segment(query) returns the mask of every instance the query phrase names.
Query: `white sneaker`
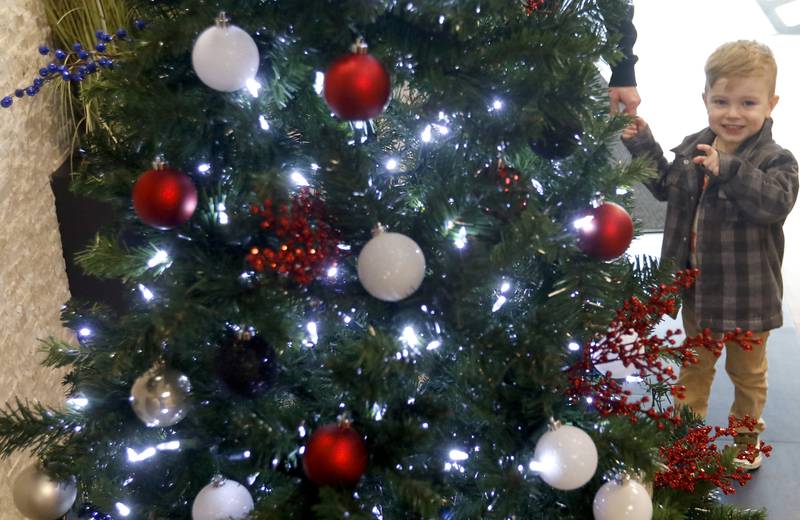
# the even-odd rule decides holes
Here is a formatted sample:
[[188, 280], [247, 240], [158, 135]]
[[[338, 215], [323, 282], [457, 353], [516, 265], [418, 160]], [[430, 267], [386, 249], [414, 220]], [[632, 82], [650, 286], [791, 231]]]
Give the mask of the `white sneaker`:
[[735, 465], [740, 468], [746, 471], [752, 471], [757, 470], [761, 466], [763, 458], [761, 452], [758, 452], [752, 462], [746, 458], [740, 457], [737, 456], [734, 460]]
[[[759, 446], [758, 433], [751, 433], [741, 433], [734, 438], [734, 445], [742, 451], [750, 446]], [[763, 458], [762, 454], [759, 450], [752, 461], [749, 460], [741, 456], [737, 456], [734, 460], [736, 466], [745, 470], [746, 471], [752, 471], [757, 469], [761, 466]]]

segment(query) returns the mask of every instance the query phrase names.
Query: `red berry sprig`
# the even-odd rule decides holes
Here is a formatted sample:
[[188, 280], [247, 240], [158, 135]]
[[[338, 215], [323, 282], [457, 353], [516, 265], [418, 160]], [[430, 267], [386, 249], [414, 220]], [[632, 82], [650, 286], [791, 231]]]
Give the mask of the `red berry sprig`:
[[[569, 369], [570, 383], [566, 393], [573, 398], [591, 398], [592, 404], [601, 415], [626, 415], [635, 423], [642, 414], [653, 420], [662, 429], [666, 420], [675, 424], [680, 423], [680, 417], [671, 406], [661, 413], [651, 407], [647, 396], [630, 401], [631, 392], [626, 390], [607, 373], [596, 376], [593, 366], [617, 360], [628, 366], [633, 366], [641, 377], [651, 377], [660, 383], [668, 384], [673, 395], [681, 399], [686, 391], [684, 387], [671, 384], [677, 377], [672, 367], [663, 362], [662, 358], [671, 359], [682, 366], [699, 363], [696, 349], [704, 348], [719, 356], [726, 342], [735, 342], [748, 351], [761, 341], [754, 337], [752, 332], [739, 329], [724, 334], [721, 339], [715, 339], [710, 330], [706, 329], [698, 336], [687, 338], [679, 344], [674, 337], [680, 334], [681, 330], [668, 330], [663, 337], [651, 333], [656, 324], [666, 315], [674, 315], [677, 310], [677, 294], [684, 288], [691, 287], [699, 273], [698, 269], [677, 271], [671, 285], [662, 284], [654, 290], [647, 302], [643, 302], [636, 297], [629, 299], [616, 313], [616, 318], [609, 325], [608, 332], [597, 336], [584, 346], [582, 358]], [[635, 338], [632, 342], [625, 342], [624, 337]]]
[[499, 192], [504, 194], [501, 200], [493, 199], [489, 200], [484, 208], [486, 213], [504, 221], [508, 221], [518, 216], [526, 209], [530, 196], [523, 180], [523, 176], [518, 169], [508, 166], [503, 159], [498, 159], [497, 163], [481, 170], [478, 175], [488, 175], [492, 182], [496, 183]]
[[[726, 468], [722, 461], [722, 454], [715, 444], [720, 437], [729, 436], [735, 437], [743, 429], [753, 431], [758, 421], [748, 417], [740, 419], [730, 415], [728, 428], [703, 426], [690, 430], [685, 436], [677, 440], [670, 446], [660, 448], [660, 454], [667, 468], [663, 471], [656, 473], [653, 484], [657, 487], [667, 487], [692, 493], [700, 482], [705, 481], [721, 489], [724, 494], [736, 493], [732, 484], [735, 480], [741, 487], [752, 478], [743, 468], [736, 467], [732, 469]], [[758, 446], [750, 446], [740, 452], [738, 456], [752, 462], [759, 453], [770, 457], [772, 447], [761, 441]]]
[[512, 168], [508, 168], [503, 160], [499, 158], [497, 165], [497, 172], [501, 186], [501, 187], [505, 193], [510, 193], [512, 185], [517, 185], [520, 180], [520, 176], [517, 170]]
[[338, 253], [338, 234], [325, 219], [326, 213], [322, 202], [311, 189], [303, 188], [287, 203], [276, 204], [270, 199], [266, 199], [261, 207], [253, 205], [250, 212], [262, 218], [260, 226], [265, 232], [267, 245], [251, 248], [246, 258], [252, 267], [259, 272], [270, 269], [287, 276], [300, 285], [308, 285], [327, 268], [335, 264]]
[[546, 0], [526, 0], [525, 4], [525, 8], [528, 15], [532, 14], [535, 11], [542, 7]]

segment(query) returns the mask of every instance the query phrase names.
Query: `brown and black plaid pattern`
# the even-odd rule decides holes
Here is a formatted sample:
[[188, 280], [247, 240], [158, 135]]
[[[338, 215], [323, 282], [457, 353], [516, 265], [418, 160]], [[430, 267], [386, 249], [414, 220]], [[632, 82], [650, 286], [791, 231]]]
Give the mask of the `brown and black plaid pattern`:
[[693, 307], [701, 327], [721, 332], [739, 327], [757, 332], [770, 330], [782, 326], [781, 300], [783, 291], [781, 269], [784, 247], [783, 224], [798, 196], [798, 165], [793, 155], [775, 143], [771, 137], [772, 120], [768, 119], [758, 134], [745, 141], [734, 154], [720, 153], [720, 176], [709, 175], [708, 190], [702, 191], [703, 180], [707, 171], [692, 162], [692, 158], [701, 154], [696, 148], [698, 144], [711, 144], [716, 136], [709, 128], [685, 138], [673, 151], [676, 159], [670, 164], [648, 129], [624, 143], [634, 157], [649, 157], [655, 161], [658, 175], [645, 184], [657, 199], [668, 203], [661, 257], [673, 259], [680, 269], [689, 265], [692, 222], [697, 210], [697, 266], [702, 270], [695, 286], [685, 294], [685, 303]]

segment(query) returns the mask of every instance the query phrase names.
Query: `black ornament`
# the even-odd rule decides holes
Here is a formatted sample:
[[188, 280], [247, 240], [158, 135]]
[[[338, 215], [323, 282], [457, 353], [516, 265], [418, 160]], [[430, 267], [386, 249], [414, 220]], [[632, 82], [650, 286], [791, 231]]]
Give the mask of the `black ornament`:
[[582, 129], [581, 125], [577, 119], [568, 118], [554, 125], [545, 127], [541, 135], [537, 138], [530, 141], [529, 143], [532, 149], [539, 155], [548, 160], [562, 159], [574, 153], [577, 147]]
[[255, 397], [267, 391], [273, 384], [276, 373], [276, 354], [273, 348], [260, 337], [246, 333], [228, 337], [221, 346], [217, 362], [217, 367], [219, 375], [231, 391], [243, 396]]

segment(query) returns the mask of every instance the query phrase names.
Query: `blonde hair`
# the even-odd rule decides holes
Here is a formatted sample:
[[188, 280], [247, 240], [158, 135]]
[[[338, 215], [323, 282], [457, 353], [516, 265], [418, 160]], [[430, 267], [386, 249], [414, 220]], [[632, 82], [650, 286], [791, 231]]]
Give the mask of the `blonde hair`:
[[770, 97], [774, 96], [777, 72], [777, 66], [772, 52], [769, 47], [759, 42], [747, 40], [739, 40], [732, 42], [726, 43], [717, 48], [709, 57], [705, 65], [706, 83], [706, 90], [712, 87], [716, 81], [723, 77], [728, 78], [762, 76], [766, 79]]

